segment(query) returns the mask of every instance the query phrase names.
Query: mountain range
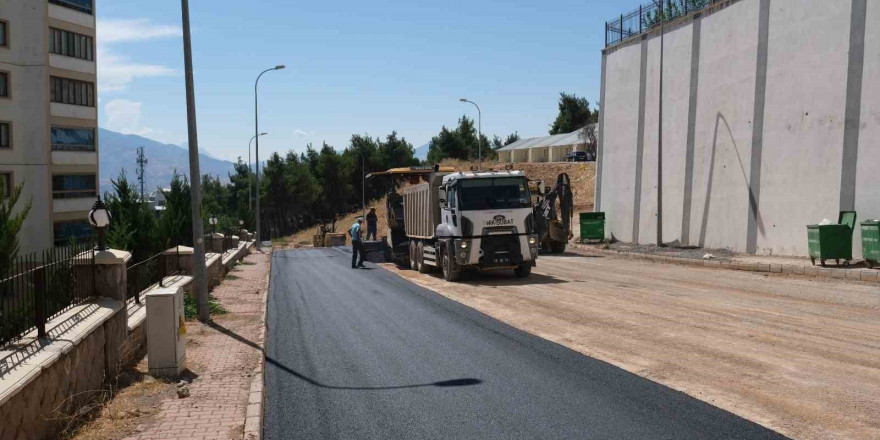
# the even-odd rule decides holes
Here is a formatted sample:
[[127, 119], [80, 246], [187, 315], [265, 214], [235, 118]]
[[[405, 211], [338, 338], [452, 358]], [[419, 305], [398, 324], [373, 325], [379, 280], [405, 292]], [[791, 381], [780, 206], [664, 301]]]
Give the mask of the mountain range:
[[[100, 153], [100, 192], [112, 191], [111, 179], [116, 179], [124, 169], [130, 182], [137, 182], [137, 147], [144, 147], [145, 156], [148, 162], [145, 168], [145, 192], [153, 192], [159, 187], [168, 187], [175, 170], [180, 174], [189, 176], [188, 150], [178, 145], [165, 144], [137, 135], [128, 135], [104, 129], [99, 129]], [[223, 183], [229, 181], [228, 174], [234, 170], [234, 163], [199, 153], [200, 173], [218, 176]]]

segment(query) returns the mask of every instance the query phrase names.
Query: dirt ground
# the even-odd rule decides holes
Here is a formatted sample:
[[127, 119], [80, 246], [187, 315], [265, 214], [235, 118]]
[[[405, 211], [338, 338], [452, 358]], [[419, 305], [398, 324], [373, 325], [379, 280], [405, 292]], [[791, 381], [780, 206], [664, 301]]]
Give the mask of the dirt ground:
[[462, 283], [447, 283], [436, 275], [424, 275], [385, 264], [403, 277], [518, 328], [678, 390], [799, 440], [880, 439], [880, 293], [874, 284], [678, 266], [605, 257], [563, 256], [542, 256], [530, 279], [516, 279], [511, 273], [467, 274]]

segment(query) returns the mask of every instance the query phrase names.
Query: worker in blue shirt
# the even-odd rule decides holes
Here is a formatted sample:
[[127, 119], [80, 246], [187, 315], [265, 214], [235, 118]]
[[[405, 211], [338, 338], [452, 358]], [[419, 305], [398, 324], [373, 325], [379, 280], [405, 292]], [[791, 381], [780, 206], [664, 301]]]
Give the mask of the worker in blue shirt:
[[[361, 238], [363, 218], [359, 217], [349, 230], [349, 233], [351, 237], [352, 245], [352, 258], [351, 267], [354, 268], [365, 267], [364, 262], [366, 252]], [[356, 264], [359, 253], [360, 255], [360, 261]]]

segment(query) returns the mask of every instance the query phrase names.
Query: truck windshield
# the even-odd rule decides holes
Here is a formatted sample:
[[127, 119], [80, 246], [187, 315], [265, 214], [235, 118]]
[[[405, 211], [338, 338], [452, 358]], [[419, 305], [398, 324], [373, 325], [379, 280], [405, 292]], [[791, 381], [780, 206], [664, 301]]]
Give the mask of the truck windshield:
[[460, 202], [460, 210], [510, 209], [531, 207], [529, 193], [526, 179], [519, 177], [499, 177], [497, 178], [488, 178], [466, 179], [460, 181], [458, 191]]

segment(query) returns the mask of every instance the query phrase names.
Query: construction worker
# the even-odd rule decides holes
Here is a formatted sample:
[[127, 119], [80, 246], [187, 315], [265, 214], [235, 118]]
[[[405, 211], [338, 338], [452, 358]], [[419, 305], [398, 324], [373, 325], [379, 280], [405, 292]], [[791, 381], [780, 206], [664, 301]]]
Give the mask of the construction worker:
[[371, 207], [369, 213], [366, 215], [367, 231], [366, 241], [374, 240], [375, 242], [377, 234], [377, 226], [378, 218], [374, 207]]
[[[351, 268], [361, 268], [365, 267], [364, 260], [366, 256], [366, 252], [361, 238], [363, 218], [358, 217], [356, 221], [348, 231], [351, 237], [352, 245], [352, 257]], [[359, 253], [360, 255], [360, 261], [356, 264]]]

